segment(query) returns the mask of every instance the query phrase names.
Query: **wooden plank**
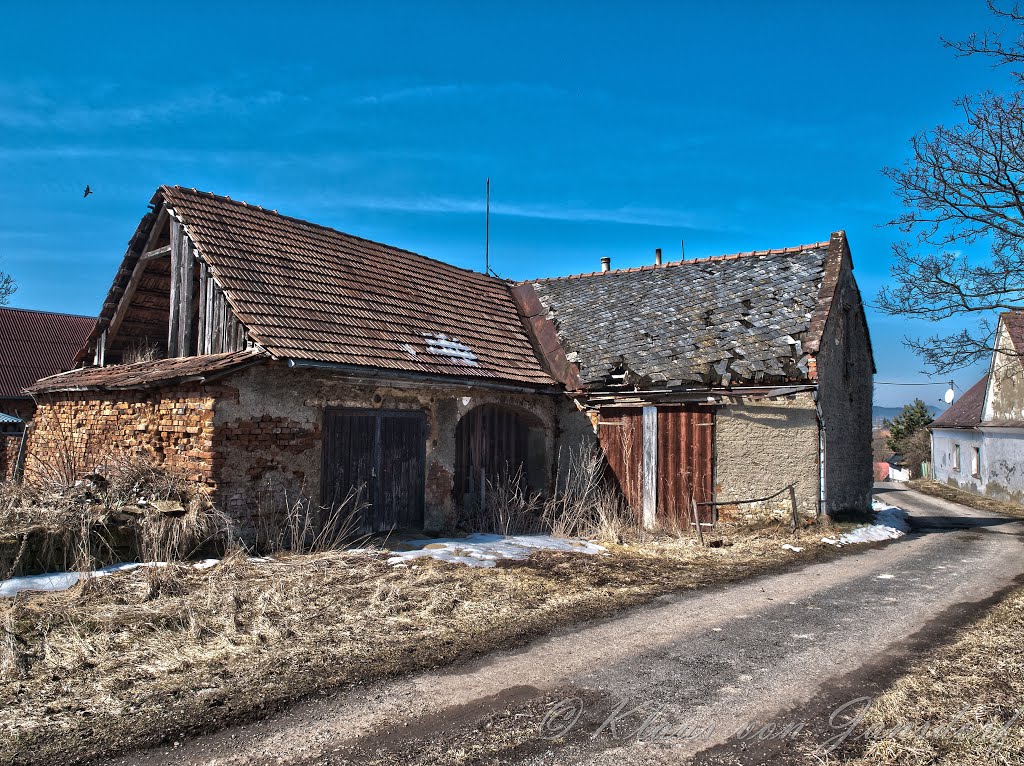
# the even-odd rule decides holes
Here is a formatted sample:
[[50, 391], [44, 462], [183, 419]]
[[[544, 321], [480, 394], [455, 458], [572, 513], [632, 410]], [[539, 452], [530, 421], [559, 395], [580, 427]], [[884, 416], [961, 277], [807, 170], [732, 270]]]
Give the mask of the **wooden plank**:
[[140, 257], [140, 261], [146, 261], [170, 255], [172, 248], [171, 244], [159, 248], [142, 253]]
[[180, 298], [178, 344], [178, 356], [191, 356], [195, 353], [193, 343], [193, 302], [195, 288], [194, 283], [194, 257], [192, 244], [187, 235], [183, 235], [183, 251], [181, 261], [179, 265], [180, 273], [179, 298]]
[[206, 299], [201, 320], [204, 327], [204, 347], [202, 353], [207, 354], [212, 353], [212, 332], [213, 324], [212, 319], [214, 298], [216, 286], [211, 276], [208, 273], [206, 283]]
[[207, 265], [200, 261], [199, 268], [199, 282], [197, 344], [197, 354], [201, 355], [209, 352], [206, 349], [207, 334], [206, 333], [206, 313], [208, 282]]
[[220, 314], [222, 299], [219, 287], [214, 284], [211, 318], [212, 337], [211, 338], [210, 353], [220, 353], [222, 349], [221, 343], [222, 329], [220, 321]]
[[170, 303], [168, 326], [167, 356], [170, 358], [179, 356], [178, 350], [179, 342], [179, 328], [181, 308], [181, 264], [186, 254], [185, 250], [186, 244], [182, 225], [176, 221], [171, 222], [171, 270]]
[[644, 406], [643, 411], [643, 426], [642, 431], [643, 437], [643, 455], [642, 459], [643, 473], [643, 496], [642, 515], [644, 527], [650, 529], [655, 526], [657, 502], [658, 456], [658, 412], [655, 406]]
[[105, 355], [107, 334], [107, 330], [103, 330], [98, 337], [94, 357], [94, 365], [101, 367], [105, 366]]
[[617, 485], [630, 508], [640, 517], [642, 510], [642, 417], [640, 408], [615, 410], [614, 415], [600, 421], [598, 436], [600, 445], [607, 461], [610, 475], [608, 479]]

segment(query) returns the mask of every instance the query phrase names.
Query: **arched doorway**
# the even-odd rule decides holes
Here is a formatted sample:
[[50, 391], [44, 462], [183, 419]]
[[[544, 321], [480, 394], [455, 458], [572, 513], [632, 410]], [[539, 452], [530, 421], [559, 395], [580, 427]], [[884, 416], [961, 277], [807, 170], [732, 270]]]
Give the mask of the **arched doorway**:
[[472, 409], [462, 417], [456, 428], [456, 451], [454, 493], [456, 501], [464, 507], [480, 506], [486, 494], [488, 484], [515, 479], [521, 480], [529, 492], [544, 492], [547, 482], [546, 447], [545, 433], [539, 419], [527, 413], [499, 405], [485, 404]]

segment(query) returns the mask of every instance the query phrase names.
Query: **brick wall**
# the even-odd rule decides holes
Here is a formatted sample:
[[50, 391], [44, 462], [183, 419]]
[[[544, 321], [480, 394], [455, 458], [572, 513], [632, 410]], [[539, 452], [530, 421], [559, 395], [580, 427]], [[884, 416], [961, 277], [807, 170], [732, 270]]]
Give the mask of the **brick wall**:
[[214, 487], [213, 417], [217, 388], [168, 387], [148, 391], [96, 392], [73, 392], [52, 394], [40, 400], [28, 441], [25, 475], [27, 481], [49, 478], [65, 481], [75, 479], [102, 465], [105, 460], [120, 453], [146, 454], [157, 463], [182, 474], [198, 484]]
[[[717, 501], [754, 499], [774, 494], [791, 484], [795, 485], [798, 512], [811, 517], [817, 513], [819, 494], [819, 432], [814, 401], [810, 392], [774, 400], [747, 401], [722, 407], [717, 410], [715, 422], [715, 487]], [[791, 500], [788, 494], [783, 495], [761, 506], [740, 506], [740, 511], [767, 510], [781, 514], [791, 512]]]
[[14, 479], [14, 475], [16, 468], [18, 455], [22, 440], [22, 435], [20, 431], [16, 433], [0, 433], [0, 481], [9, 481]]

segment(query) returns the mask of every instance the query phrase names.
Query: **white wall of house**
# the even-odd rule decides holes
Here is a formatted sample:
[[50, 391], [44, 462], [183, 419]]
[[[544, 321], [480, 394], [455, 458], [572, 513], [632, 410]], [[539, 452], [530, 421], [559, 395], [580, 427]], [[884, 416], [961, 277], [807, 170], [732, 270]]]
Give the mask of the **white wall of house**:
[[[980, 427], [973, 429], [934, 429], [932, 433], [932, 452], [934, 476], [937, 481], [955, 484], [964, 490], [1017, 502], [1024, 501], [1024, 429], [1014, 428]], [[959, 448], [959, 462], [957, 462], [957, 448]]]

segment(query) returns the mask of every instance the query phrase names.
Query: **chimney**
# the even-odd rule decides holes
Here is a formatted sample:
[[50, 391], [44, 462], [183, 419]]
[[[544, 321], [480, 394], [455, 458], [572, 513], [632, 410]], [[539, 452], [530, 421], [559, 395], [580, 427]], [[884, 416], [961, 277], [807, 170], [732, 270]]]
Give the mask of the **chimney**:
[[655, 248], [655, 266], [662, 266], [662, 252], [661, 248]]
[[610, 271], [611, 267], [611, 261], [610, 257], [605, 256], [600, 259], [601, 265], [601, 271], [606, 272]]

